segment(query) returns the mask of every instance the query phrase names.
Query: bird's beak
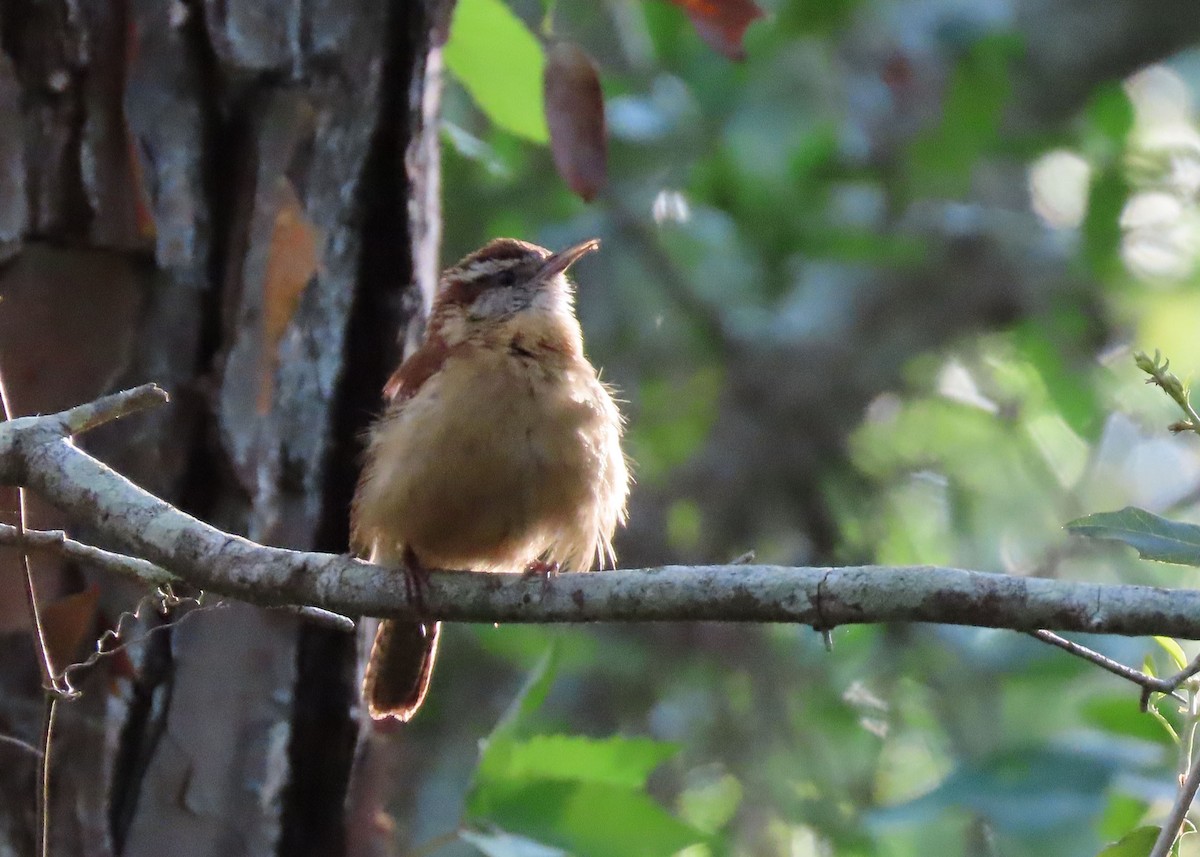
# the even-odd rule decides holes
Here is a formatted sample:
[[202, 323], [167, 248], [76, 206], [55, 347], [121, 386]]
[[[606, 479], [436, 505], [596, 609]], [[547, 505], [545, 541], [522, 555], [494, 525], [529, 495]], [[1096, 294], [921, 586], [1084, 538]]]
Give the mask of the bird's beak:
[[573, 264], [581, 258], [589, 253], [599, 249], [601, 242], [597, 239], [591, 239], [551, 255], [543, 263], [537, 274], [537, 280], [548, 279], [564, 272]]

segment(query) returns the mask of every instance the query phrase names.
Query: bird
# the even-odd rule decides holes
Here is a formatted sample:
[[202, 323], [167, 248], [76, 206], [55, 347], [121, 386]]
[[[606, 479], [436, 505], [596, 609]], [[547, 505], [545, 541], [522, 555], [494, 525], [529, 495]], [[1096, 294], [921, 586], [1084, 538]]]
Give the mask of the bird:
[[[585, 355], [568, 268], [600, 246], [595, 238], [556, 252], [513, 238], [496, 238], [442, 272], [422, 344], [404, 360], [384, 385], [384, 409], [368, 431], [362, 466], [351, 509], [351, 548], [374, 564], [404, 568], [405, 584], [419, 599], [421, 579], [430, 568], [541, 573], [585, 570], [614, 563], [613, 534], [626, 521], [631, 469], [620, 445], [624, 422], [614, 396]], [[425, 699], [437, 651], [441, 622], [386, 619], [380, 621], [364, 674], [363, 696], [372, 719], [410, 721]]]

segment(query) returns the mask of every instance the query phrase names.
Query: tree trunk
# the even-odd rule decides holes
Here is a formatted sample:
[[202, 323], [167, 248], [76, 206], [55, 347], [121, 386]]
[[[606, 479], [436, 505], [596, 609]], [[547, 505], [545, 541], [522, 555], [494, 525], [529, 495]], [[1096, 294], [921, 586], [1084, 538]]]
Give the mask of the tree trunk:
[[[110, 2], [3, 0], [0, 17], [0, 366], [13, 414], [47, 411], [129, 384], [155, 380], [173, 393], [172, 405], [88, 436], [87, 447], [140, 484], [220, 526], [277, 546], [344, 551], [359, 432], [373, 411], [389, 364], [399, 353], [398, 333], [418, 322], [434, 286], [439, 229], [436, 113], [449, 0]], [[144, 609], [131, 635], [163, 627], [144, 643], [70, 675], [83, 696], [59, 705], [51, 751], [51, 846], [53, 855], [344, 854], [349, 836], [345, 806], [358, 739], [356, 644], [346, 635], [241, 605], [164, 615]], [[50, 610], [57, 667], [85, 657], [89, 644], [144, 594], [87, 569], [34, 558], [38, 597]], [[44, 709], [19, 557], [0, 553], [0, 733], [39, 745]], [[36, 757], [11, 743], [0, 745], [0, 853], [32, 854], [36, 843]], [[67, 524], [55, 510], [31, 504], [26, 517], [36, 527]], [[16, 497], [0, 496], [0, 517], [15, 518]], [[355, 810], [376, 802], [371, 789], [358, 788]]]

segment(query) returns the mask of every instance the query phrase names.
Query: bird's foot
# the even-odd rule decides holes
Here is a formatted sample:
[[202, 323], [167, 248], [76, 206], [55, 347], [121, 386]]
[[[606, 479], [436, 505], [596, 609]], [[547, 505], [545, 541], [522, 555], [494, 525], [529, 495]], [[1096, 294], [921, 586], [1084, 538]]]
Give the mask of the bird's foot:
[[541, 594], [543, 598], [548, 591], [550, 582], [553, 577], [557, 576], [560, 571], [560, 563], [547, 561], [539, 559], [532, 562], [522, 572], [522, 579], [541, 579]]
[[411, 549], [405, 549], [404, 556], [404, 576], [407, 599], [412, 603], [417, 613], [422, 614], [426, 612], [424, 595], [430, 579], [430, 570], [425, 566]]
[[559, 562], [550, 562], [538, 559], [528, 564], [522, 573], [523, 577], [530, 578], [536, 577], [541, 578], [548, 579], [559, 574], [561, 567]]

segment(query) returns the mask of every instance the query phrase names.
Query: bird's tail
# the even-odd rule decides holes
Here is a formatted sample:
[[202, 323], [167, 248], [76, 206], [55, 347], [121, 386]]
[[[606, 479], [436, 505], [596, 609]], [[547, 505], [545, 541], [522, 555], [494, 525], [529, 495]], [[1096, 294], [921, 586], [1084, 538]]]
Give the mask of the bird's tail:
[[410, 720], [424, 701], [429, 685], [437, 649], [441, 626], [441, 622], [416, 622], [397, 620], [382, 620], [379, 624], [365, 672], [363, 692], [371, 718], [379, 720], [391, 717], [403, 722]]

